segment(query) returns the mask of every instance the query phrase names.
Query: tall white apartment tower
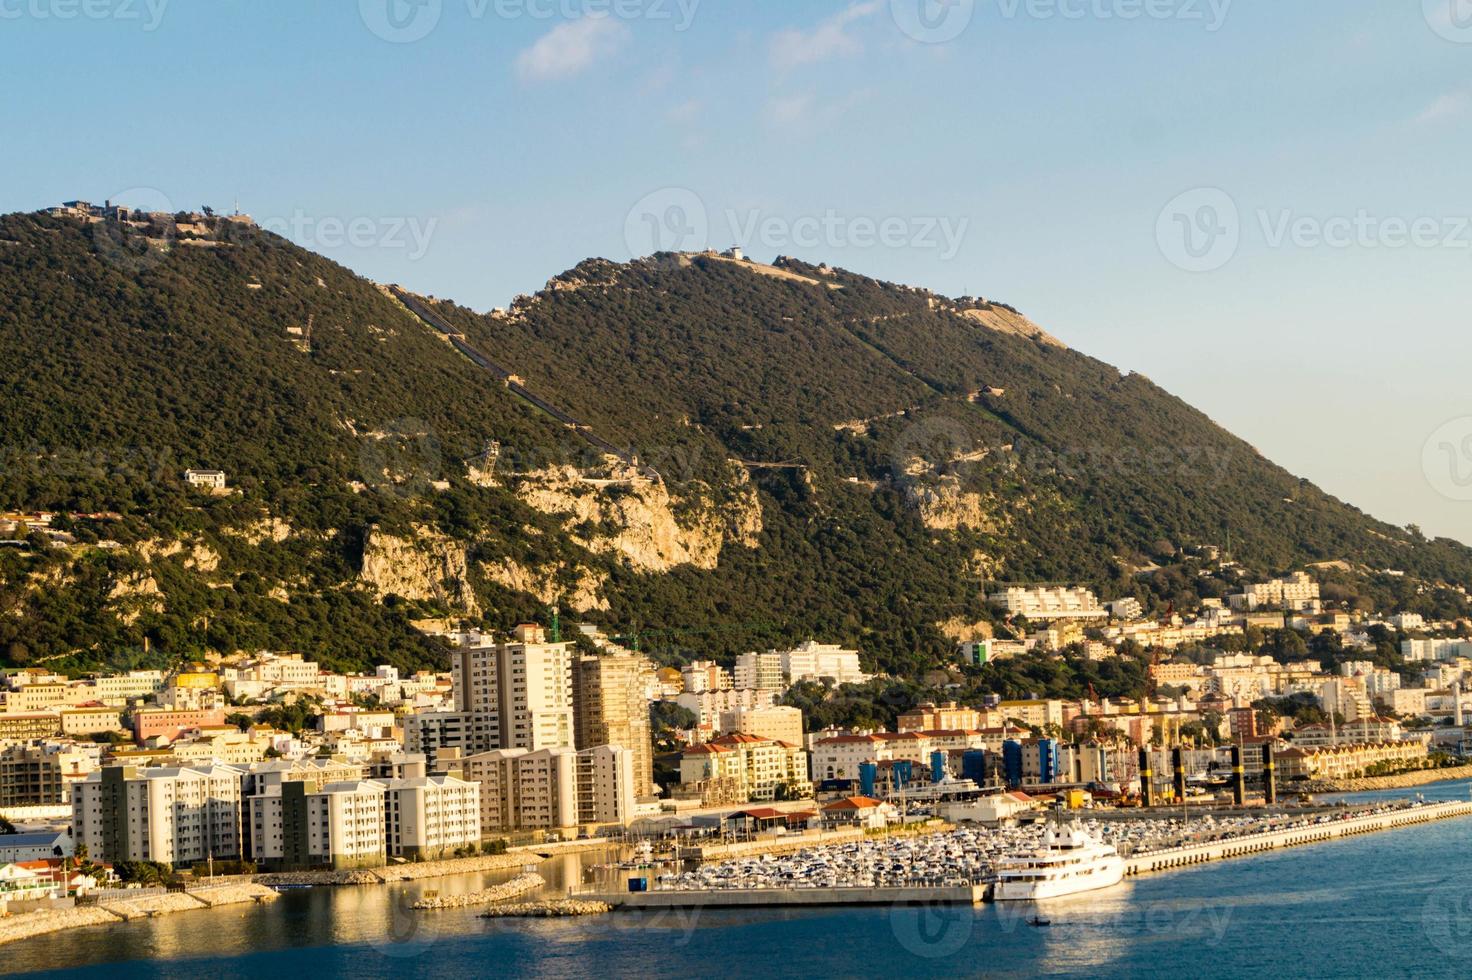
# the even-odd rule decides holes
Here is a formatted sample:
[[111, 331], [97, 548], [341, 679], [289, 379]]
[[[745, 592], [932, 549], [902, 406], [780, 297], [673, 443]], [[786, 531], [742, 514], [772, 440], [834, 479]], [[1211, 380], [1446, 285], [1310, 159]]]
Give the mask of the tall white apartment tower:
[[533, 625], [521, 625], [514, 630], [514, 639], [498, 646], [496, 668], [501, 748], [519, 748], [535, 751], [546, 748], [575, 746], [575, 724], [573, 694], [574, 655], [570, 642], [547, 643], [543, 628]]

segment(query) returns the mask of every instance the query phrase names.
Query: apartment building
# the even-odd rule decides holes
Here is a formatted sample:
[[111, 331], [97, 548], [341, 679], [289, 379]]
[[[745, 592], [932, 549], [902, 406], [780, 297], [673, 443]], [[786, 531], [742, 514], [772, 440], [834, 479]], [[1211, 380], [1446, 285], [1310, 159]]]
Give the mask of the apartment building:
[[1013, 586], [987, 596], [988, 603], [999, 607], [1009, 615], [1025, 617], [1030, 620], [1055, 620], [1059, 619], [1100, 620], [1108, 618], [1109, 613], [1090, 590], [1079, 588], [1032, 588]]
[[219, 765], [193, 767], [163, 767], [140, 769], [130, 766], [113, 766], [95, 771], [72, 788], [73, 839], [86, 845], [93, 860], [115, 863], [130, 860], [146, 860], [181, 866], [213, 858], [232, 858], [242, 856], [242, 769]]
[[778, 692], [774, 690], [744, 689], [727, 689], [696, 692], [685, 691], [676, 698], [676, 703], [695, 714], [698, 719], [697, 729], [705, 734], [713, 733], [719, 727], [721, 714], [737, 710], [771, 706], [776, 703]]
[[746, 689], [785, 689], [783, 656], [773, 650], [764, 653], [752, 652], [739, 655], [734, 666], [734, 687]]
[[780, 653], [783, 678], [788, 686], [803, 681], [830, 681], [835, 684], [864, 683], [871, 678], [861, 670], [858, 651], [844, 649], [838, 645], [822, 644], [810, 640], [789, 651]]
[[465, 714], [462, 748], [472, 754], [499, 748], [524, 748], [530, 750], [575, 745], [573, 682], [574, 653], [569, 642], [547, 642], [543, 628], [527, 624], [516, 627], [511, 640], [492, 647], [477, 635], [451, 652], [456, 711]]
[[598, 746], [585, 749], [553, 748], [531, 751], [520, 749], [496, 750], [463, 759], [463, 775], [480, 786], [480, 825], [482, 836], [519, 830], [554, 830], [584, 825], [625, 824], [632, 819], [635, 802], [634, 753], [620, 746]]
[[302, 781], [289, 781], [271, 784], [264, 793], [249, 798], [248, 815], [252, 843], [251, 858], [268, 870], [342, 869], [384, 866], [387, 860], [386, 844], [385, 783], [369, 780], [353, 780], [316, 785]]
[[642, 797], [654, 796], [652, 734], [647, 693], [654, 681], [654, 666], [647, 658], [626, 652], [578, 658], [574, 675], [575, 745], [584, 749], [600, 746], [619, 746], [631, 752], [635, 796]]
[[434, 860], [452, 856], [454, 851], [467, 845], [476, 845], [481, 841], [479, 785], [450, 775], [439, 775], [388, 781], [385, 785], [386, 850], [389, 857], [403, 857], [413, 860]]
[[808, 774], [808, 753], [799, 746], [750, 735], [734, 734], [719, 737], [706, 744], [691, 747], [682, 754], [680, 771], [683, 793], [705, 797], [712, 791], [723, 797], [732, 789], [745, 803], [773, 800], [780, 796], [801, 797], [812, 794]]
[[757, 707], [740, 707], [719, 713], [719, 728], [722, 734], [739, 733], [800, 746], [803, 742], [803, 716], [800, 710], [792, 707], [772, 705]]
[[76, 745], [68, 742], [31, 742], [9, 744], [0, 749], [0, 808], [61, 805], [70, 802], [72, 785], [82, 780], [99, 767], [101, 746]]

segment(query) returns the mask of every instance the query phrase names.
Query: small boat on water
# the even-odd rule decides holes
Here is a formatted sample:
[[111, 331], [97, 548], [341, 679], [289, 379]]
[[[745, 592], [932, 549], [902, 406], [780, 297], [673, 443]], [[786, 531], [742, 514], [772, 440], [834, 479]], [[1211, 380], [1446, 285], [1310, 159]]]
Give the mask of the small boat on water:
[[1049, 827], [1045, 833], [1042, 848], [1006, 857], [998, 861], [993, 896], [994, 901], [1032, 901], [1069, 895], [1113, 886], [1123, 880], [1124, 863], [1115, 847], [1098, 841], [1076, 825], [1061, 827]]
[[1040, 917], [1035, 916], [1027, 921], [1027, 924], [1032, 927], [1037, 928], [1047, 927], [1051, 926], [1051, 921]]

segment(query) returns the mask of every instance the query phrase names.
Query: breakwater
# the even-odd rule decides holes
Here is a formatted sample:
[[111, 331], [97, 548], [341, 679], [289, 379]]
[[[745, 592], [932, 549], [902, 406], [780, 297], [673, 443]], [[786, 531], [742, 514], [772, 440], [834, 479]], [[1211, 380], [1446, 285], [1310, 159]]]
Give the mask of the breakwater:
[[1454, 767], [1423, 769], [1393, 775], [1335, 780], [1320, 780], [1306, 784], [1307, 791], [1313, 793], [1359, 792], [1411, 788], [1447, 781], [1472, 779], [1472, 764]]
[[1472, 802], [1451, 802], [1402, 808], [1383, 812], [1359, 815], [1352, 812], [1344, 815], [1324, 814], [1317, 822], [1281, 829], [1234, 836], [1223, 840], [1190, 844], [1126, 857], [1126, 875], [1136, 875], [1256, 854], [1279, 849], [1329, 841], [1346, 837], [1389, 830], [1451, 818], [1472, 815]]
[[612, 911], [613, 906], [606, 902], [594, 900], [563, 899], [550, 901], [497, 905], [479, 914], [479, 918], [487, 919], [519, 917], [524, 918], [545, 918], [568, 917], [602, 914]]
[[269, 873], [257, 875], [254, 880], [260, 884], [272, 886], [327, 885], [370, 885], [473, 873], [515, 870], [542, 862], [543, 856], [533, 852], [510, 852], [503, 854], [420, 862], [406, 863], [377, 868]]
[[466, 894], [456, 895], [427, 897], [414, 903], [411, 908], [417, 910], [433, 910], [463, 908], [508, 900], [541, 888], [547, 883], [541, 875], [534, 873], [520, 875], [505, 883], [486, 889]]

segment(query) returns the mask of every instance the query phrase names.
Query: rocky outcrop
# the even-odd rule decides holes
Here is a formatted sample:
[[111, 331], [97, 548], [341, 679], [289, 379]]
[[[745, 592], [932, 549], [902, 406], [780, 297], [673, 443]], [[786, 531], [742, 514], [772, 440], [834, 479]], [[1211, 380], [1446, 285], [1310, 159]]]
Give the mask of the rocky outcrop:
[[994, 636], [992, 624], [984, 621], [970, 622], [959, 616], [935, 624], [938, 630], [949, 639], [957, 643], [967, 643], [990, 639]]
[[556, 566], [536, 569], [530, 569], [511, 558], [480, 563], [479, 568], [486, 579], [510, 590], [534, 596], [544, 605], [559, 604], [575, 612], [606, 611], [611, 607], [600, 592], [607, 578], [605, 574], [586, 569], [575, 569], [575, 581], [571, 587], [566, 586], [562, 568]]
[[413, 539], [391, 535], [376, 527], [370, 529], [364, 544], [360, 577], [382, 599], [392, 594], [414, 601], [439, 603], [475, 616], [480, 615], [480, 608], [470, 581], [467, 547], [423, 526], [415, 528]]
[[988, 510], [984, 498], [978, 493], [962, 491], [959, 479], [949, 476], [944, 476], [933, 480], [908, 484], [906, 488], [907, 497], [916, 508], [924, 525], [931, 530], [955, 531], [963, 529], [994, 533], [996, 524]]
[[593, 915], [611, 913], [613, 906], [605, 902], [564, 899], [552, 901], [513, 904], [496, 906], [480, 913], [479, 918], [528, 917], [567, 917]]
[[708, 570], [716, 568], [723, 547], [729, 543], [754, 547], [763, 526], [759, 499], [744, 470], [732, 466], [727, 498], [721, 500], [713, 489], [698, 482], [677, 496], [670, 493], [664, 481], [626, 471], [616, 471], [606, 478], [590, 477], [571, 467], [559, 467], [523, 475], [514, 488], [518, 498], [536, 510], [559, 517], [575, 542], [593, 553], [617, 555], [638, 572], [662, 573], [683, 565]]

